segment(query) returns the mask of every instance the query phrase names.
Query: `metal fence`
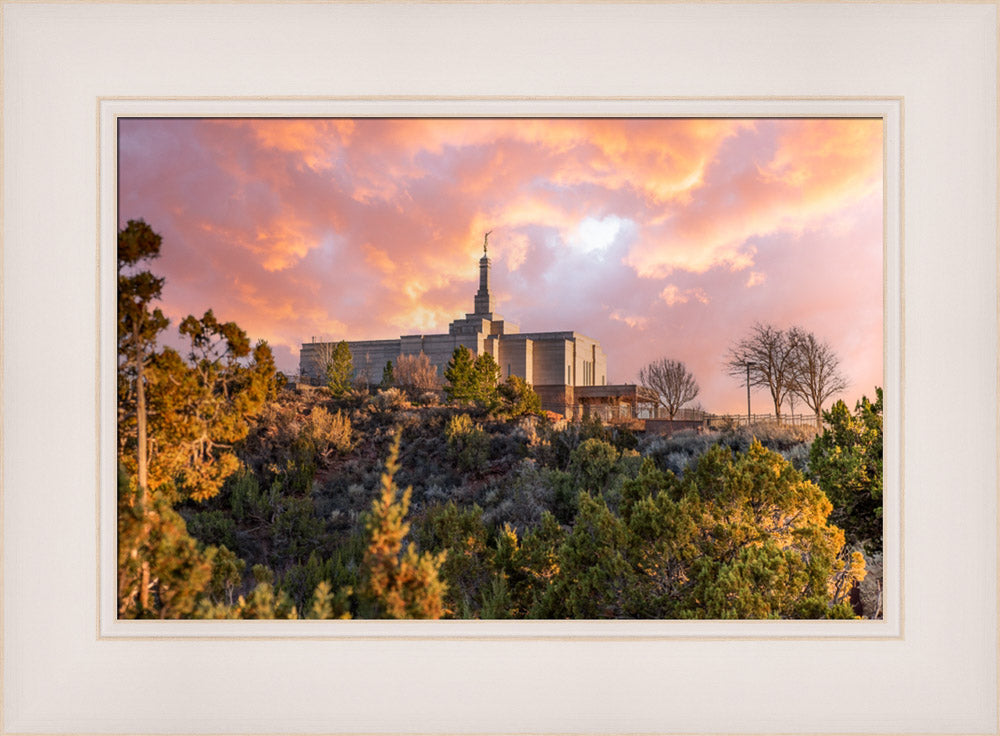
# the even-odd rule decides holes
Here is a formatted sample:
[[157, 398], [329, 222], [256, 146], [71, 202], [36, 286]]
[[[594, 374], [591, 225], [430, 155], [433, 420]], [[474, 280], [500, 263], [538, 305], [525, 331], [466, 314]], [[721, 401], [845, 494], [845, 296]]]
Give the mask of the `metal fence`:
[[706, 414], [704, 417], [710, 426], [730, 426], [734, 427], [766, 423], [790, 426], [803, 426], [816, 427], [816, 418], [814, 414], [798, 414], [788, 415], [782, 414], [780, 419], [773, 414], [746, 414], [728, 414], [724, 415], [712, 414]]
[[[745, 414], [716, 414], [696, 409], [688, 409], [682, 408], [675, 413], [673, 419], [677, 421], [702, 421], [711, 427], [734, 427], [765, 423], [778, 424], [793, 426], [815, 426], [816, 422], [815, 414], [782, 414], [779, 420], [774, 414], [753, 413], [749, 415]], [[669, 419], [667, 413], [663, 408], [658, 406], [640, 405], [636, 413], [636, 417], [642, 419]]]

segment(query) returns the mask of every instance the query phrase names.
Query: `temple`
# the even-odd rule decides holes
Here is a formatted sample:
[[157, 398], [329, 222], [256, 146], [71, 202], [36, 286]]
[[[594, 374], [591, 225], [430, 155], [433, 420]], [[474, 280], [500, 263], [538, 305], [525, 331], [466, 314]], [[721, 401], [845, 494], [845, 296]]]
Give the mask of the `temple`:
[[[405, 335], [395, 339], [348, 341], [357, 380], [378, 384], [384, 366], [403, 355], [426, 354], [441, 377], [457, 346], [465, 346], [475, 355], [490, 354], [500, 366], [503, 378], [513, 375], [523, 378], [539, 395], [543, 408], [573, 419], [589, 408], [604, 407], [604, 416], [613, 405], [615, 415], [619, 414], [619, 405], [633, 417], [638, 399], [635, 386], [607, 386], [607, 358], [599, 342], [575, 331], [539, 332], [524, 332], [495, 312], [494, 298], [490, 291], [490, 260], [487, 252], [488, 232], [483, 243], [483, 255], [479, 263], [479, 288], [474, 297], [472, 312], [450, 323], [447, 334]], [[312, 342], [303, 344], [300, 355], [300, 373], [305, 380], [321, 381], [322, 373], [319, 358], [322, 347], [331, 343]]]

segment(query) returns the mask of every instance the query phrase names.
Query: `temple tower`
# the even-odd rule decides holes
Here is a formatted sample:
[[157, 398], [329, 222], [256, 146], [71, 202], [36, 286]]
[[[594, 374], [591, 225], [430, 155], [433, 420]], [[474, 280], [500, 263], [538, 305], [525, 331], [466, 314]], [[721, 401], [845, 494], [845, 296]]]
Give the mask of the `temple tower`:
[[490, 261], [487, 254], [487, 243], [490, 232], [485, 233], [483, 249], [483, 256], [480, 260], [480, 285], [474, 299], [474, 314], [479, 315], [488, 315], [493, 313], [494, 305], [493, 298], [489, 291], [489, 281]]

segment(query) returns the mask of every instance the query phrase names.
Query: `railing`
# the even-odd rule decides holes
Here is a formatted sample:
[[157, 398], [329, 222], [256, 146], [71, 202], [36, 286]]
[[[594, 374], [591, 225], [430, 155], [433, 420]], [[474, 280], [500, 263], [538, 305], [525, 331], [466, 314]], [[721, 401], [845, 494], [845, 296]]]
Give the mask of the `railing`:
[[[670, 419], [667, 411], [661, 406], [642, 403], [636, 407], [636, 418], [647, 419]], [[676, 412], [673, 418], [674, 420], [689, 421], [701, 421], [711, 418], [713, 415], [703, 410], [696, 409], [682, 408]]]
[[[713, 414], [703, 410], [683, 408], [675, 413], [673, 419], [677, 421], [704, 421], [708, 426], [715, 427], [731, 426], [735, 427], [749, 424], [770, 423], [779, 423], [783, 425], [798, 426], [816, 426], [815, 414], [782, 414], [779, 420], [774, 414], [751, 413], [748, 419], [748, 414]], [[641, 403], [636, 409], [636, 417], [642, 419], [669, 419], [668, 415], [664, 407], [652, 407]]]
[[816, 418], [814, 414], [798, 414], [790, 415], [782, 414], [779, 420], [774, 414], [753, 414], [749, 416], [745, 414], [720, 415], [712, 414], [704, 416], [710, 426], [746, 426], [748, 422], [752, 425], [764, 423], [779, 424], [791, 426], [816, 426]]

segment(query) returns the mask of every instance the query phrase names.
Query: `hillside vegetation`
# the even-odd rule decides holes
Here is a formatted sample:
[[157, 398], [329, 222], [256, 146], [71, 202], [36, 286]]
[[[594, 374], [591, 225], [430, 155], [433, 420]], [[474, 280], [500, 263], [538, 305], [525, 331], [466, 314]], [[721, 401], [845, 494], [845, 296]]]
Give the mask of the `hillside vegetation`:
[[[400, 391], [356, 392], [335, 400], [326, 389], [282, 390], [264, 408], [236, 449], [241, 464], [211, 500], [185, 500], [177, 509], [196, 545], [211, 552], [211, 574], [189, 615], [292, 615], [327, 608], [327, 615], [371, 617], [592, 618], [805, 618], [854, 616], [848, 594], [866, 575], [857, 528], [846, 535], [830, 518], [851, 521], [852, 508], [832, 505], [826, 494], [806, 477], [811, 447], [819, 458], [823, 441], [802, 428], [769, 426], [718, 433], [643, 437], [590, 420], [558, 428], [537, 415], [501, 419], [475, 406], [413, 406]], [[410, 582], [412, 601], [387, 606], [385, 593], [372, 588], [373, 547], [383, 543], [382, 563]], [[250, 605], [262, 583], [274, 601], [268, 606]], [[385, 466], [398, 443], [398, 459]]]

